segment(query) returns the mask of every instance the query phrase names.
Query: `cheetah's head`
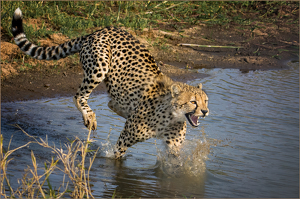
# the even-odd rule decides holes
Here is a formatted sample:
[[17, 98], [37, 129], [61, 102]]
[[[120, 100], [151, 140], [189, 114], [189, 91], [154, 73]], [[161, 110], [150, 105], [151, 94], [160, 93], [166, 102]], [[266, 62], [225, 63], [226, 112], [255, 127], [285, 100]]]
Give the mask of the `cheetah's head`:
[[209, 114], [208, 103], [208, 98], [206, 94], [202, 89], [202, 84], [200, 84], [196, 87], [185, 84], [179, 83], [181, 84], [173, 84], [171, 87], [172, 98], [173, 110], [173, 114], [178, 121], [184, 121], [186, 120], [192, 125], [190, 126], [197, 127], [199, 124], [198, 120], [200, 116], [201, 117], [203, 118]]

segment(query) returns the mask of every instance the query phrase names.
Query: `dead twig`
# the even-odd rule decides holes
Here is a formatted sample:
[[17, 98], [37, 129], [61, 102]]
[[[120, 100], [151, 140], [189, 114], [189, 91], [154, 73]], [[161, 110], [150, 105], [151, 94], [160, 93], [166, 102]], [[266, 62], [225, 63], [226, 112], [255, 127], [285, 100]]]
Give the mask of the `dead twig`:
[[279, 39], [280, 42], [292, 45], [299, 46], [299, 45], [300, 44], [295, 41], [291, 42], [280, 40]]

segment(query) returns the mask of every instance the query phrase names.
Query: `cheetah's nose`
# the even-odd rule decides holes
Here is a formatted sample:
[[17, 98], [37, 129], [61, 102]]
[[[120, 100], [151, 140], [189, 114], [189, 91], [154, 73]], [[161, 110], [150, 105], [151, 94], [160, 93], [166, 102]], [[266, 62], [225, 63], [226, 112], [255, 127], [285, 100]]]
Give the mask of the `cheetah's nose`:
[[201, 110], [202, 114], [203, 112], [203, 117], [205, 117], [205, 116], [208, 112], [208, 110]]

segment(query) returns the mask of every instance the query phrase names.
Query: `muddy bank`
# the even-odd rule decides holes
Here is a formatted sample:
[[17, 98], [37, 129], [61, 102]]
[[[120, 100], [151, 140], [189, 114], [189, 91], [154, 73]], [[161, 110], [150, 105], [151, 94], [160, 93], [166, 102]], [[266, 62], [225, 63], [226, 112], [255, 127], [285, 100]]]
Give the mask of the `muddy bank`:
[[[241, 29], [237, 26], [226, 28], [218, 26], [208, 26], [201, 24], [184, 30], [178, 31], [175, 30], [163, 31], [159, 29], [145, 29], [142, 31], [135, 31], [127, 30], [148, 47], [151, 53], [155, 58], [163, 72], [175, 80], [185, 82], [192, 79], [199, 78], [204, 78], [203, 74], [197, 73], [197, 69], [204, 68], [236, 68], [241, 70], [241, 72], [247, 72], [251, 70], [259, 70], [282, 69], [287, 68], [286, 62], [290, 60], [299, 60], [299, 26], [287, 25], [276, 26], [271, 24], [260, 25], [262, 28], [250, 29]], [[75, 55], [56, 61], [38, 61], [24, 55], [13, 42], [8, 38], [1, 39], [1, 101], [4, 102], [45, 98], [63, 96], [73, 96], [76, 92], [82, 80], [83, 74], [79, 61], [79, 56]], [[56, 45], [68, 40], [69, 39], [61, 35], [54, 34], [45, 40], [40, 40], [41, 45], [47, 46]], [[192, 44], [222, 46], [235, 46], [240, 48], [201, 47], [189, 46], [180, 44]], [[94, 93], [105, 92], [105, 87], [102, 82], [94, 91]], [[169, 27], [161, 27], [165, 30]]]
[[[191, 68], [195, 69], [200, 68], [235, 68], [243, 70], [258, 70], [281, 69], [286, 68], [286, 62], [292, 60], [299, 60], [299, 34], [293, 28], [277, 29], [271, 26], [264, 29], [256, 29], [250, 33], [248, 30], [240, 30], [236, 27], [229, 30], [225, 30], [219, 27], [208, 27], [204, 28], [200, 26], [189, 29], [185, 37], [178, 38], [183, 35], [174, 35], [170, 36], [170, 41], [173, 45], [170, 49], [170, 53], [163, 53], [157, 54], [156, 58], [163, 60], [168, 63], [173, 63], [178, 62], [187, 65]], [[189, 46], [189, 44], [193, 44], [218, 46], [220, 47], [205, 47]], [[233, 46], [241, 48], [228, 48]]]

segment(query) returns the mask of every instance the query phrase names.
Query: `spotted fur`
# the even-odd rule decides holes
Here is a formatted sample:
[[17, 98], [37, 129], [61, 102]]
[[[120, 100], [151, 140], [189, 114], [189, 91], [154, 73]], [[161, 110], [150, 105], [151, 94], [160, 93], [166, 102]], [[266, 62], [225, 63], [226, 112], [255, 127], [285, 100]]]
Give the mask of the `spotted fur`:
[[123, 30], [113, 27], [107, 27], [88, 35], [77, 38], [57, 46], [47, 47], [40, 47], [30, 42], [27, 38], [23, 30], [21, 10], [18, 8], [14, 14], [12, 24], [12, 31], [15, 42], [23, 52], [37, 59], [44, 60], [56, 60], [78, 52], [79, 52], [84, 74], [83, 80], [76, 94], [73, 99], [76, 106], [82, 114], [85, 126], [90, 129], [95, 130], [97, 126], [96, 115], [88, 105], [87, 101], [91, 92], [100, 82], [104, 81], [111, 99], [108, 105], [111, 109], [121, 116], [127, 119], [116, 145], [115, 157], [118, 158], [122, 157], [128, 148], [134, 144], [148, 139], [154, 137], [160, 137], [171, 148], [178, 148], [185, 139], [187, 121], [193, 126], [199, 126], [198, 118], [208, 116], [208, 111], [207, 104], [208, 100], [207, 96], [200, 86], [195, 87], [182, 83], [173, 81], [169, 78], [162, 74], [154, 59], [144, 45], [143, 45], [130, 34]]

